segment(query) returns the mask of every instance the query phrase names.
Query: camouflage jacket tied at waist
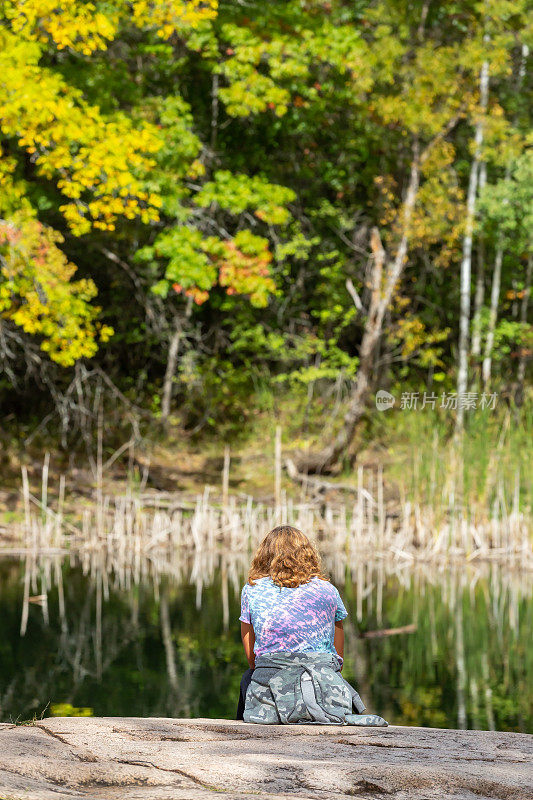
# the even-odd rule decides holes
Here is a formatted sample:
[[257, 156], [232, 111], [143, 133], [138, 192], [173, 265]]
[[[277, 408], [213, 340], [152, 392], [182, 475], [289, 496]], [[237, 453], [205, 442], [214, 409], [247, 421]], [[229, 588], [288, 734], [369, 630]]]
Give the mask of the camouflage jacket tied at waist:
[[339, 659], [333, 654], [318, 652], [280, 652], [261, 656], [257, 658], [250, 685], [247, 691], [243, 721], [267, 724], [293, 723], [328, 724], [387, 725], [383, 719], [374, 715], [362, 715], [365, 707], [359, 695], [341, 675]]

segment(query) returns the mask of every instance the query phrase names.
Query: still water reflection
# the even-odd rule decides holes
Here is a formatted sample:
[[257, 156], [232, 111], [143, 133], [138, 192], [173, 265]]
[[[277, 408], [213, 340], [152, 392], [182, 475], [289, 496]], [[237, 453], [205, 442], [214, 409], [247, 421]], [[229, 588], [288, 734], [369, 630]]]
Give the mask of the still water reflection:
[[[0, 562], [0, 721], [25, 720], [74, 707], [96, 715], [234, 717], [240, 675], [246, 666], [239, 637], [239, 596], [244, 560], [238, 560], [238, 580], [224, 565], [215, 571], [209, 585], [199, 585], [198, 576], [148, 576], [129, 582], [72, 560], [42, 562], [29, 582], [24, 561], [4, 558]], [[350, 615], [345, 622], [346, 640], [345, 676], [357, 686], [368, 707], [393, 723], [442, 727], [462, 727], [533, 732], [533, 605], [531, 601], [531, 574], [489, 564], [432, 569], [414, 565], [390, 568], [382, 563], [347, 573], [331, 570]], [[415, 625], [415, 631], [363, 639], [364, 632], [403, 627]], [[34, 601], [24, 604], [25, 592]]]

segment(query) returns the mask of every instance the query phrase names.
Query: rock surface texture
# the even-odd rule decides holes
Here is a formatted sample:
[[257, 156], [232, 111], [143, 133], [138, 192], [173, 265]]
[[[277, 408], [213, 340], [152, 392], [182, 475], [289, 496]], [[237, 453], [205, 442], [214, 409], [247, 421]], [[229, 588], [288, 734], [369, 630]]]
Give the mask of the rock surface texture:
[[0, 724], [0, 800], [57, 800], [61, 798], [126, 798], [130, 800], [201, 800], [216, 796], [245, 800], [293, 798], [383, 798], [429, 800], [494, 798], [524, 800], [533, 799], [533, 736], [519, 734], [398, 727], [376, 729], [333, 726], [262, 726], [222, 720], [134, 718], [53, 718], [26, 725]]

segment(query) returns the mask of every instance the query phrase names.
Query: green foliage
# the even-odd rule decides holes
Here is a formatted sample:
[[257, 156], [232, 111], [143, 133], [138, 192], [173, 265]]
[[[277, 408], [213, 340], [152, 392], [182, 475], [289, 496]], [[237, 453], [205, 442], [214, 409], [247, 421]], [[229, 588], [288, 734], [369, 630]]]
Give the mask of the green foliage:
[[295, 199], [295, 192], [288, 188], [272, 184], [259, 176], [233, 175], [227, 170], [215, 172], [213, 181], [206, 182], [194, 199], [195, 204], [204, 208], [215, 205], [236, 215], [241, 214], [249, 208], [253, 208], [256, 217], [266, 223], [276, 225], [286, 224], [290, 219], [290, 214], [285, 205]]
[[514, 161], [508, 176], [504, 176], [498, 181], [485, 187], [479, 205], [481, 223], [488, 234], [503, 240], [507, 250], [519, 256], [530, 251], [532, 242], [533, 220], [533, 151], [528, 149]]
[[200, 232], [183, 226], [167, 230], [156, 239], [153, 248], [147, 248], [138, 255], [143, 258], [153, 255], [168, 260], [164, 279], [153, 286], [152, 291], [166, 298], [171, 282], [183, 284], [187, 290], [196, 285], [201, 292], [210, 289], [213, 285], [216, 275], [216, 270], [210, 263], [205, 250], [209, 245], [210, 241], [204, 242]]
[[240, 231], [232, 240], [224, 241], [215, 237], [203, 238], [199, 231], [182, 226], [168, 230], [157, 237], [152, 247], [146, 247], [137, 253], [137, 260], [162, 259], [166, 261], [165, 277], [152, 286], [152, 292], [166, 299], [171, 286], [174, 291], [193, 298], [199, 306], [208, 299], [210, 290], [218, 283], [230, 295], [238, 293], [249, 296], [253, 306], [260, 307], [267, 305], [268, 294], [276, 288], [269, 275], [268, 265], [271, 259], [267, 240], [246, 230]]

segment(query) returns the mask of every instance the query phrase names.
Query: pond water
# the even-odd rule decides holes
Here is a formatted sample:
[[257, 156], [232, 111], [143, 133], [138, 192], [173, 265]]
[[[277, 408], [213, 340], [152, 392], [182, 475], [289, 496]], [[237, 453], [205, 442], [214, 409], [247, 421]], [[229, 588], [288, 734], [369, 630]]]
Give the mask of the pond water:
[[[1, 558], [0, 567], [0, 721], [25, 720], [52, 714], [88, 714], [112, 716], [234, 717], [240, 678], [246, 664], [240, 640], [239, 590], [244, 578], [241, 572], [228, 583], [225, 568], [215, 570], [208, 586], [200, 584], [197, 576], [142, 575], [135, 581], [121, 579], [110, 570], [100, 571], [73, 558], [40, 565], [38, 572], [47, 582], [26, 579], [25, 560]], [[490, 564], [433, 568], [410, 565], [389, 567], [366, 564], [358, 573], [334, 576], [350, 616], [346, 621], [345, 677], [357, 687], [368, 708], [396, 724], [476, 728], [533, 732], [533, 631], [532, 575]], [[412, 631], [363, 639], [365, 632], [397, 628], [410, 625]], [[25, 589], [32, 601], [24, 604]]]

